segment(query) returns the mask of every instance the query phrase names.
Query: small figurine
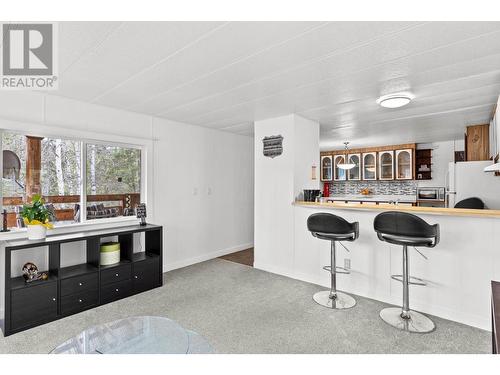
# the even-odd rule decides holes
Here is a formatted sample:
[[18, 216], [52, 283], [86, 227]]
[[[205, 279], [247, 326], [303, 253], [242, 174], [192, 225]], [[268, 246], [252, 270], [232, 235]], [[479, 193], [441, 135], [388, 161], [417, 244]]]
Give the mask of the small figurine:
[[5, 208], [2, 213], [3, 217], [3, 224], [1, 232], [6, 232], [11, 231], [8, 228], [7, 216], [7, 212]]
[[142, 226], [146, 225], [147, 224], [145, 219], [147, 216], [146, 211], [146, 207], [145, 203], [141, 203], [137, 205], [136, 210], [136, 217], [140, 219], [141, 219], [140, 224]]
[[29, 283], [38, 280], [47, 280], [49, 275], [45, 272], [39, 273], [38, 268], [34, 263], [30, 262], [29, 262], [24, 265], [22, 269], [23, 275], [24, 278], [26, 283]]

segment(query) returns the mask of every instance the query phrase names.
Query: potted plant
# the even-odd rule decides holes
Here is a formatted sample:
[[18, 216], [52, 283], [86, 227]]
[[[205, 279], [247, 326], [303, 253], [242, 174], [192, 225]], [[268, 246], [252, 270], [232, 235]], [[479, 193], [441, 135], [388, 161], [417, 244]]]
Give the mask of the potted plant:
[[24, 222], [27, 227], [28, 239], [32, 240], [39, 239], [44, 239], [46, 236], [46, 232], [47, 228], [52, 230], [53, 226], [50, 222], [51, 213], [44, 204], [44, 202], [40, 195], [34, 195], [32, 198], [32, 203], [24, 205], [20, 213], [20, 215], [23, 219]]

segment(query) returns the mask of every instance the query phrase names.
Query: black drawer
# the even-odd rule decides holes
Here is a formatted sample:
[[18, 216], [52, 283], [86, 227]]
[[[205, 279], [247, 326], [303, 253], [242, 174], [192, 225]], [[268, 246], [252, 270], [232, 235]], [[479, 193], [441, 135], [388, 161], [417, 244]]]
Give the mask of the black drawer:
[[61, 311], [62, 315], [70, 314], [85, 310], [98, 304], [99, 294], [97, 287], [96, 289], [85, 291], [79, 292], [75, 294], [65, 296], [61, 298]]
[[40, 324], [57, 318], [57, 282], [47, 282], [42, 284], [11, 291], [11, 329], [14, 330], [36, 324]]
[[119, 281], [127, 280], [131, 278], [131, 264], [122, 265], [114, 267], [107, 269], [101, 271], [101, 285], [118, 282]]
[[133, 285], [133, 293], [139, 293], [153, 288], [159, 286], [159, 257], [151, 258], [133, 264], [133, 273], [132, 277]]
[[131, 280], [127, 280], [114, 283], [101, 286], [101, 303], [106, 303], [110, 302], [129, 296], [131, 293], [132, 284]]
[[61, 296], [65, 296], [84, 291], [90, 291], [88, 290], [98, 289], [98, 272], [93, 272], [93, 273], [81, 275], [61, 280]]

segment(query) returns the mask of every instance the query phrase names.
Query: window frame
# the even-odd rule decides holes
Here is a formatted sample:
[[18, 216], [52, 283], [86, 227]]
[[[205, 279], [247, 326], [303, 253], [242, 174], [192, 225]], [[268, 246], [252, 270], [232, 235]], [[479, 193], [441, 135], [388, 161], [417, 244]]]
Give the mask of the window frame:
[[140, 191], [141, 201], [147, 203], [143, 197], [145, 189], [145, 176], [144, 171], [145, 166], [144, 161], [144, 152], [145, 154], [144, 146], [134, 144], [113, 142], [91, 140], [83, 140], [81, 143], [81, 154], [82, 152], [80, 171], [81, 179], [80, 192], [81, 222], [90, 223], [90, 224], [94, 223], [111, 222], [117, 221], [117, 219], [132, 218], [136, 220], [136, 216], [122, 216], [111, 218], [91, 219], [87, 219], [87, 210], [85, 209], [87, 205], [87, 170], [86, 166], [87, 158], [87, 145], [89, 144], [119, 147], [137, 149], [141, 151], [141, 161], [140, 184]]
[[[99, 139], [94, 139], [89, 137], [67, 136], [63, 136], [54, 132], [25, 131], [17, 129], [4, 128], [0, 128], [0, 154], [3, 154], [3, 134], [7, 132], [24, 136], [28, 135], [46, 138], [61, 139], [73, 141], [80, 143], [80, 195], [80, 199], [79, 203], [81, 208], [80, 218], [80, 222], [57, 226], [53, 229], [54, 233], [65, 233], [80, 229], [88, 226], [90, 231], [94, 226], [107, 226], [114, 224], [136, 222], [137, 218], [134, 216], [120, 216], [111, 218], [91, 219], [87, 219], [86, 211], [87, 197], [86, 193], [87, 173], [86, 168], [87, 146], [89, 144], [103, 145], [137, 149], [141, 151], [140, 191], [141, 202], [148, 204], [147, 189], [147, 164], [148, 148], [150, 140], [144, 139], [144, 143], [133, 143], [126, 141], [110, 141]], [[4, 238], [19, 237], [25, 237], [27, 228], [17, 228], [14, 230], [0, 234], [0, 240]], [[3, 212], [3, 189], [0, 189], [0, 212]], [[3, 170], [3, 158], [0, 158], [0, 169]]]

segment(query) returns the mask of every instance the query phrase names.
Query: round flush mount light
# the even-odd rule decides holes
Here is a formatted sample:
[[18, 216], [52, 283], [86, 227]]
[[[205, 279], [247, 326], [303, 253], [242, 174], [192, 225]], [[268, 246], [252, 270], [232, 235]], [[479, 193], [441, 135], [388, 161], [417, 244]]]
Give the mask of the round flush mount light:
[[402, 93], [397, 93], [381, 96], [376, 102], [381, 106], [387, 108], [398, 108], [406, 105], [410, 103], [410, 102], [414, 97], [414, 95], [408, 92], [400, 92]]

